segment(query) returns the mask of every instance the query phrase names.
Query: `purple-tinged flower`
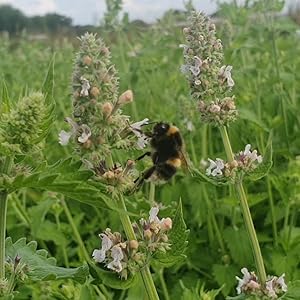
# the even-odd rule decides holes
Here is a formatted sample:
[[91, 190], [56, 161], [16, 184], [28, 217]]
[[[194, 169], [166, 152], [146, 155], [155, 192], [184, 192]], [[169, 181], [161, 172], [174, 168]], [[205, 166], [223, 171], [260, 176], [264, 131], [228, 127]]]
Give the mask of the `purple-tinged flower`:
[[212, 176], [222, 175], [223, 174], [222, 171], [224, 168], [224, 161], [222, 159], [218, 158], [217, 157], [216, 161], [209, 159], [208, 160], [210, 164], [208, 168], [206, 170], [206, 175], [209, 176], [211, 175]]

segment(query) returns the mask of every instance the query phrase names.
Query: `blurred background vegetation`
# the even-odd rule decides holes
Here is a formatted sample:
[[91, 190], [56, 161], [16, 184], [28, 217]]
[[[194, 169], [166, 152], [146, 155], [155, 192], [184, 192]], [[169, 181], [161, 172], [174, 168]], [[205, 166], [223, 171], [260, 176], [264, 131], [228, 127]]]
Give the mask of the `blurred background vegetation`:
[[[73, 58], [79, 45], [75, 37], [88, 30], [99, 34], [112, 51], [112, 59], [119, 71], [121, 92], [129, 88], [134, 92], [135, 102], [124, 110], [135, 122], [147, 117], [153, 120], [162, 120], [176, 124], [182, 132], [190, 158], [199, 168], [203, 159], [218, 157], [225, 158], [220, 136], [215, 128], [207, 127], [200, 123], [196, 107], [190, 98], [188, 87], [179, 69], [183, 62], [181, 45], [184, 41], [182, 32], [188, 13], [193, 7], [191, 0], [186, 3], [185, 11], [169, 11], [152, 25], [141, 21], [129, 21], [128, 15], [119, 18], [122, 7], [122, 1], [107, 1], [108, 10], [100, 26], [73, 26], [70, 18], [55, 14], [49, 14], [42, 17], [26, 17], [19, 11], [7, 5], [0, 6], [0, 80], [5, 81], [10, 98], [17, 99], [29, 90], [40, 90], [50, 61], [55, 52], [55, 94], [57, 120], [53, 125], [44, 150], [31, 165], [35, 166], [46, 159], [51, 164], [72, 154], [72, 149], [58, 145], [58, 132], [65, 127], [63, 119], [71, 114], [70, 85]], [[263, 154], [268, 139], [273, 138], [274, 165], [269, 175], [260, 181], [247, 183], [247, 191], [251, 210], [266, 264], [268, 274], [286, 274], [287, 281], [300, 279], [300, 139], [299, 135], [300, 123], [300, 71], [300, 11], [299, 7], [291, 7], [287, 15], [281, 15], [282, 1], [260, 1], [248, 0], [243, 7], [233, 3], [220, 4], [217, 12], [212, 16], [216, 23], [219, 36], [223, 42], [225, 54], [225, 63], [233, 66], [233, 77], [235, 81], [235, 91], [240, 117], [230, 128], [230, 135], [235, 153], [242, 149], [249, 142]], [[172, 182], [157, 188], [156, 201], [167, 207], [174, 207], [181, 197], [184, 207], [184, 215], [190, 232], [187, 259], [175, 267], [164, 270], [155, 269], [154, 279], [162, 299], [164, 299], [162, 273], [171, 299], [199, 299], [200, 287], [208, 289], [223, 287], [218, 300], [235, 293], [236, 278], [242, 267], [254, 268], [251, 251], [238, 204], [231, 188], [217, 188], [196, 182], [188, 174], [180, 173]], [[29, 240], [35, 240], [57, 258], [59, 265], [76, 266], [84, 261], [81, 247], [72, 227], [64, 204], [65, 200], [88, 253], [99, 246], [98, 233], [107, 227], [121, 231], [118, 215], [114, 212], [97, 210], [71, 199], [65, 199], [57, 194], [26, 189], [10, 197], [8, 216], [8, 234], [15, 240], [24, 236]], [[16, 299], [77, 299], [79, 286], [72, 282], [45, 283], [24, 286]], [[107, 289], [107, 294], [116, 299], [140, 299], [141, 286], [137, 285], [126, 292], [118, 292]], [[148, 209], [143, 197], [139, 194], [132, 198], [129, 204], [130, 212], [137, 213]], [[137, 157], [140, 153], [122, 153], [116, 155], [120, 162]], [[90, 298], [94, 299], [95, 291], [88, 285]], [[139, 169], [148, 166], [146, 161]], [[3, 84], [2, 94], [7, 91]]]

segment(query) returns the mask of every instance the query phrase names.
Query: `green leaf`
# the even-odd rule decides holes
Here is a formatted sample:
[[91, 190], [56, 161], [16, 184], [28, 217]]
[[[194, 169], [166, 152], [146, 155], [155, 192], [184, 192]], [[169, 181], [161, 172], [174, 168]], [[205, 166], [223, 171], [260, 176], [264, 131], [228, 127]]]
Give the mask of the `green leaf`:
[[198, 181], [203, 182], [207, 182], [212, 184], [216, 186], [222, 186], [231, 184], [231, 182], [227, 180], [222, 176], [221, 178], [216, 177], [212, 178], [213, 177], [208, 176], [201, 170], [194, 168], [191, 171], [192, 176]]
[[169, 241], [171, 245], [171, 249], [165, 253], [161, 252], [156, 253], [154, 257], [157, 262], [161, 265], [167, 267], [171, 266], [181, 261], [186, 257], [184, 254], [188, 243], [187, 239], [189, 232], [187, 228], [183, 217], [182, 204], [180, 199], [173, 221], [173, 227], [168, 236], [169, 237]]
[[237, 273], [237, 268], [231, 265], [224, 265], [216, 264], [214, 265], [213, 266], [213, 273], [216, 280], [219, 285], [225, 285], [222, 290], [223, 296], [227, 296], [237, 283], [235, 277]]
[[43, 83], [42, 90], [43, 94], [45, 95], [46, 103], [50, 104], [53, 102], [54, 86], [54, 72], [55, 58], [55, 54], [54, 54], [49, 64], [48, 70]]
[[263, 157], [263, 161], [258, 166], [255, 170], [248, 174], [247, 175], [248, 178], [250, 178], [250, 180], [255, 181], [260, 179], [266, 175], [269, 171], [272, 166], [273, 162], [272, 161], [272, 144], [271, 140], [270, 140], [267, 145]]
[[93, 263], [89, 263], [90, 274], [92, 275], [95, 280], [96, 285], [97, 284], [101, 283], [115, 289], [120, 289], [122, 290], [127, 289], [134, 285], [137, 281], [137, 275], [132, 276], [134, 275], [129, 276], [126, 280], [120, 278], [117, 273], [110, 271], [103, 270], [102, 268], [97, 266]]
[[300, 280], [295, 280], [297, 281], [290, 282], [288, 285], [288, 291], [283, 296], [278, 299], [283, 300], [296, 300], [300, 299]]
[[47, 258], [47, 250], [36, 250], [38, 244], [34, 241], [27, 243], [25, 238], [20, 239], [14, 243], [12, 242], [11, 238], [6, 238], [6, 248], [5, 252], [6, 256], [6, 259], [14, 260], [17, 255], [21, 258], [20, 264], [21, 263], [28, 265], [29, 270], [27, 274], [30, 279], [34, 281], [45, 280], [72, 279], [81, 283], [83, 283], [88, 275], [88, 266], [86, 265], [76, 268], [65, 268], [56, 266], [56, 261], [54, 257]]
[[253, 261], [251, 248], [251, 244], [250, 244], [248, 235], [245, 229], [241, 228], [237, 229], [235, 228], [227, 227], [223, 233], [224, 239], [230, 251], [231, 256], [234, 261], [240, 266], [247, 266], [252, 265]]
[[3, 79], [2, 86], [2, 94], [1, 96], [0, 111], [2, 113], [0, 114], [9, 112], [11, 107], [11, 101], [9, 97], [8, 89], [5, 81]]
[[265, 123], [258, 118], [254, 111], [243, 108], [239, 108], [239, 116], [240, 118], [251, 122], [256, 125], [260, 128], [267, 132], [269, 132], [269, 129]]
[[44, 166], [38, 171], [28, 176], [22, 174], [12, 179], [5, 178], [4, 183], [4, 188], [10, 193], [25, 187], [28, 188], [36, 188], [59, 193], [71, 198], [96, 207], [109, 209], [113, 209], [113, 205], [111, 199], [105, 195], [105, 185], [98, 183], [96, 188], [93, 183], [94, 182], [87, 180], [93, 176], [93, 172], [88, 170], [82, 169], [82, 162], [78, 161], [74, 161], [70, 158], [58, 162], [51, 166]]

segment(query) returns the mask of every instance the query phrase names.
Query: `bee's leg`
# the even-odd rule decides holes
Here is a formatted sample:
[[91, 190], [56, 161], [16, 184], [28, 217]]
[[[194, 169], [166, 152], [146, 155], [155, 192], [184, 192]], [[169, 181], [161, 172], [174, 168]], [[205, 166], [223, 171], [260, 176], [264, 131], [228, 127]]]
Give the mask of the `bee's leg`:
[[153, 166], [148, 169], [139, 177], [134, 181], [135, 184], [131, 193], [133, 193], [139, 189], [143, 184], [145, 180], [151, 177], [151, 176], [154, 172], [156, 168], [156, 166]]
[[138, 161], [142, 159], [146, 156], [150, 156], [151, 154], [151, 152], [149, 151], [145, 153], [136, 159], [134, 160], [137, 161]]

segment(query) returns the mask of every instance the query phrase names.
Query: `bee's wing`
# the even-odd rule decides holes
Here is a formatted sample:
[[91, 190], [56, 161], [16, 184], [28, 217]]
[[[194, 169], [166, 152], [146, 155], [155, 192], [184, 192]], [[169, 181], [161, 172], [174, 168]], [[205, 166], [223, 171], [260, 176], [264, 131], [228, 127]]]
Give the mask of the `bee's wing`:
[[180, 157], [182, 163], [182, 167], [185, 172], [190, 172], [191, 168], [191, 162], [189, 158], [188, 157], [187, 153], [184, 148], [179, 151]]

